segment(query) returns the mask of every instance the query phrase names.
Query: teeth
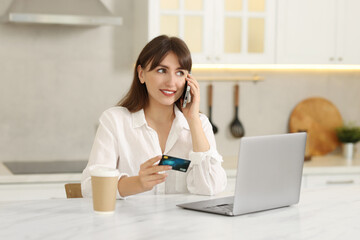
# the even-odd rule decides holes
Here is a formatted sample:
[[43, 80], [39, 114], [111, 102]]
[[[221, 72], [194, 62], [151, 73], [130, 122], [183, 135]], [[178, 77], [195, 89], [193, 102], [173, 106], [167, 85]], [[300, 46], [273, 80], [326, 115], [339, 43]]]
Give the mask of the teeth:
[[175, 92], [171, 91], [167, 91], [163, 90], [163, 92], [167, 94], [171, 94]]

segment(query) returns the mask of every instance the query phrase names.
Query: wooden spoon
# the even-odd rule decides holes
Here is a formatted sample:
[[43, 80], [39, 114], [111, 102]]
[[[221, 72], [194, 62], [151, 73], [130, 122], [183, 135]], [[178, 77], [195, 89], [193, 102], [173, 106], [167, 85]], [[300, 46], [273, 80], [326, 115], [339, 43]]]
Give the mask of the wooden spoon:
[[244, 136], [245, 135], [245, 131], [243, 126], [239, 119], [238, 118], [238, 111], [239, 93], [239, 84], [235, 85], [235, 95], [234, 99], [235, 111], [235, 117], [233, 121], [230, 126], [230, 130], [232, 135], [236, 138], [240, 138]]
[[218, 128], [213, 124], [212, 119], [212, 85], [211, 83], [208, 87], [208, 101], [209, 115], [209, 119], [210, 123], [212, 126], [214, 134], [216, 134], [218, 132]]

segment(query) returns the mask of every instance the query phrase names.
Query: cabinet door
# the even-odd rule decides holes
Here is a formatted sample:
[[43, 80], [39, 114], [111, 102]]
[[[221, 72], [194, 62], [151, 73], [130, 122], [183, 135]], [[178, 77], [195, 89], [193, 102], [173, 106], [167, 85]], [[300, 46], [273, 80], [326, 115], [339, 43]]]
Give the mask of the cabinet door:
[[273, 0], [222, 0], [216, 2], [216, 17], [215, 28], [219, 30], [214, 33], [215, 44], [214, 48], [215, 52], [215, 62], [228, 63], [275, 63], [275, 16], [276, 2]]
[[176, 36], [182, 38], [187, 44], [192, 54], [193, 60], [195, 62], [205, 62], [207, 57], [211, 51], [212, 43], [212, 38], [209, 36], [211, 27], [211, 17], [212, 11], [211, 4], [212, 0], [151, 0], [149, 4], [149, 29], [150, 27], [149, 36], [149, 40], [159, 35], [164, 34], [171, 36]]
[[277, 51], [276, 62], [282, 64], [316, 64], [335, 63], [336, 25], [336, 0], [279, 0], [278, 5], [277, 32]]
[[330, 187], [343, 186], [356, 185], [360, 185], [360, 177], [359, 175], [351, 174], [343, 174], [341, 175], [310, 175], [306, 176], [306, 180], [304, 182], [304, 187], [307, 188], [319, 188]]
[[337, 39], [338, 41], [337, 50], [337, 59], [336, 59], [339, 63], [350, 64], [360, 64], [360, 30], [359, 26], [360, 20], [360, 16], [359, 12], [360, 8], [360, 0], [342, 0], [338, 2], [339, 8], [338, 20], [339, 18]]

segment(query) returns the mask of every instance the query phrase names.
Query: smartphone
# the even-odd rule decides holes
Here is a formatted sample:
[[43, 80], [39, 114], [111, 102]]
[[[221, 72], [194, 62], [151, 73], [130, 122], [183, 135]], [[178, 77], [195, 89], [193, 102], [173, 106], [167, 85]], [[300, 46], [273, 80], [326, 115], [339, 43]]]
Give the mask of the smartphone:
[[163, 155], [161, 161], [160, 159], [159, 165], [168, 165], [172, 166], [172, 170], [176, 170], [182, 172], [186, 172], [189, 166], [191, 161], [189, 160], [184, 159], [170, 156], [167, 155]]
[[191, 102], [190, 87], [189, 85], [188, 87], [188, 82], [186, 81], [184, 89], [183, 96], [182, 95], [183, 99], [182, 108], [185, 108], [188, 102], [189, 103]]

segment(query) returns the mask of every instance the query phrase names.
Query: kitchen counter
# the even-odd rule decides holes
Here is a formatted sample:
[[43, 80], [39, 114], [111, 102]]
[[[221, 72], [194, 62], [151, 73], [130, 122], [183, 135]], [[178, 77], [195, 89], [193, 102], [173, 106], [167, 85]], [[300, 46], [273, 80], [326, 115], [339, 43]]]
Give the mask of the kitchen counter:
[[[342, 155], [336, 154], [331, 154], [323, 156], [313, 156], [311, 160], [304, 162], [303, 175], [324, 174], [360, 174], [360, 155], [356, 155], [353, 160], [349, 160], [345, 159]], [[229, 177], [236, 177], [237, 157], [224, 157], [223, 167], [225, 168]]]
[[[303, 175], [319, 174], [360, 174], [360, 155], [355, 156], [355, 157], [352, 161], [348, 161], [340, 155], [327, 155], [323, 156], [319, 156], [313, 157], [311, 161], [306, 161], [304, 164]], [[17, 183], [34, 183], [75, 182], [79, 182], [81, 178], [81, 173], [36, 174], [22, 174], [14, 175], [0, 162], [0, 184]], [[228, 177], [232, 178], [236, 178], [237, 157], [224, 157], [223, 167], [225, 168]]]
[[[343, 187], [334, 189], [303, 190], [298, 205], [234, 217], [230, 217], [181, 209], [176, 204], [219, 197], [211, 197], [187, 194], [171, 195], [138, 195], [117, 201], [116, 210], [113, 215], [98, 215], [93, 212], [91, 199], [59, 199], [7, 202], [0, 202], [0, 239], [159, 239], [263, 239], [356, 239], [360, 234], [360, 187]], [[229, 194], [221, 194], [225, 196]]]
[[81, 178], [81, 173], [64, 173], [42, 174], [13, 174], [4, 164], [0, 162], [0, 184], [8, 184], [31, 183], [57, 183], [62, 182], [60, 183], [69, 182], [79, 182]]
[[303, 174], [332, 174], [334, 173], [339, 174], [360, 174], [360, 156], [358, 155], [352, 160], [347, 160], [341, 155], [328, 155], [324, 156], [315, 156], [309, 161], [304, 162], [304, 167]]

